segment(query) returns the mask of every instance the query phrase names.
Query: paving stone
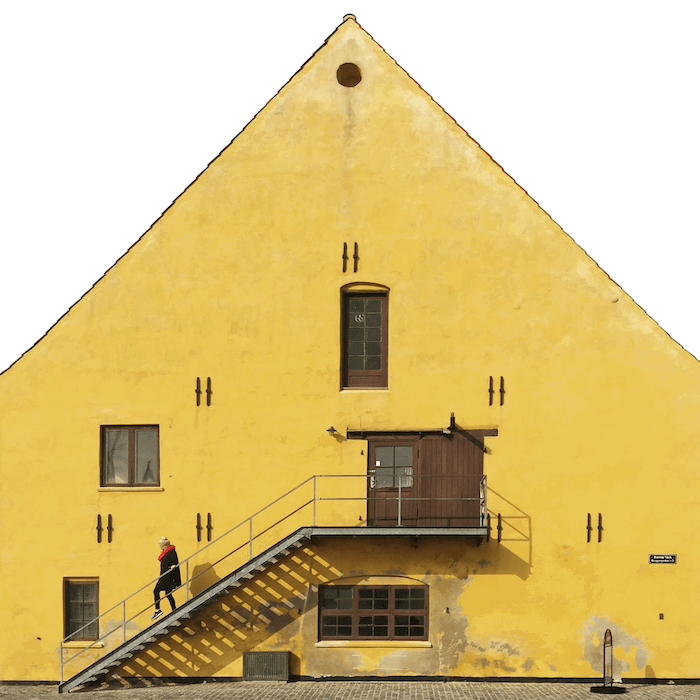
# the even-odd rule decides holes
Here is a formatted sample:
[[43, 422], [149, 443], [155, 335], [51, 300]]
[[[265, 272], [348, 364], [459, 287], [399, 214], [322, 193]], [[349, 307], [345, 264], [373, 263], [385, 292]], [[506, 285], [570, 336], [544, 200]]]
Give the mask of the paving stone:
[[[600, 697], [590, 693], [590, 683], [519, 683], [513, 682], [413, 681], [359, 681], [332, 681], [280, 683], [272, 682], [212, 682], [197, 684], [155, 684], [150, 687], [104, 688], [78, 691], [64, 695], [75, 700], [580, 700]], [[679, 684], [671, 685], [641, 685], [625, 684], [626, 696], [633, 700], [700, 700], [700, 685]], [[4, 700], [44, 700], [57, 697], [57, 685], [14, 685], [0, 685], [0, 697]]]

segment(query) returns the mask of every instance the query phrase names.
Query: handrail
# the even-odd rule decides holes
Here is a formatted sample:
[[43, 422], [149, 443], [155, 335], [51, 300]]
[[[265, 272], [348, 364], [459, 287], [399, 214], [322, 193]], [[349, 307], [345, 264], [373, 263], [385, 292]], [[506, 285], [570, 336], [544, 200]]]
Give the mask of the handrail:
[[[402, 486], [403, 478], [410, 478], [413, 485], [413, 479], [438, 478], [456, 478], [448, 475], [420, 475], [410, 474], [397, 476], [397, 487], [389, 487], [397, 492], [397, 498], [372, 499], [368, 497], [326, 497], [318, 495], [317, 479], [358, 478], [369, 480], [370, 488], [374, 491], [376, 474], [332, 474], [330, 475], [312, 475], [235, 525], [231, 528], [180, 562], [180, 566], [185, 566], [186, 573], [184, 582], [170, 593], [174, 593], [185, 586], [188, 601], [190, 592], [189, 584], [224, 560], [248, 546], [248, 562], [253, 558], [253, 542], [308, 506], [312, 505], [312, 524], [316, 526], [317, 514], [317, 502], [334, 501], [367, 501], [376, 500], [397, 501], [397, 525], [402, 526], [402, 503], [420, 501], [479, 501], [479, 523], [482, 527], [486, 522], [486, 476], [477, 475], [456, 477], [460, 479], [479, 478], [478, 496], [470, 497], [416, 497], [402, 495], [409, 486]], [[153, 602], [127, 619], [126, 603], [156, 583], [162, 577], [159, 575], [60, 641], [61, 684], [63, 682], [64, 668], [67, 664], [94, 647], [121, 627], [124, 642], [127, 636], [126, 625], [153, 606]], [[248, 524], [247, 539], [194, 576], [189, 576], [189, 563], [212, 546], [245, 525]], [[311, 482], [313, 486], [313, 496], [258, 533], [253, 537], [253, 519], [259, 516], [281, 501], [298, 491]], [[64, 645], [81, 632], [97, 623], [99, 637], [68, 658], [64, 659]], [[102, 635], [99, 634], [99, 624], [100, 620], [120, 607], [122, 608], [122, 622]]]

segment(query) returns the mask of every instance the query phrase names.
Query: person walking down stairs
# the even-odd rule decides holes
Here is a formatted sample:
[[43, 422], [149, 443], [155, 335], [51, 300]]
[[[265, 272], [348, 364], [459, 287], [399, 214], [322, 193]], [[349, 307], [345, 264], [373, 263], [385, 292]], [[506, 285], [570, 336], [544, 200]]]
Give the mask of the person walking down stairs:
[[164, 592], [171, 606], [172, 610], [175, 610], [176, 606], [172, 592], [181, 585], [181, 578], [178, 557], [175, 548], [166, 537], [162, 537], [159, 542], [161, 550], [158, 558], [160, 563], [160, 576], [154, 590], [155, 611], [151, 619], [155, 620], [164, 614], [160, 609], [161, 591]]

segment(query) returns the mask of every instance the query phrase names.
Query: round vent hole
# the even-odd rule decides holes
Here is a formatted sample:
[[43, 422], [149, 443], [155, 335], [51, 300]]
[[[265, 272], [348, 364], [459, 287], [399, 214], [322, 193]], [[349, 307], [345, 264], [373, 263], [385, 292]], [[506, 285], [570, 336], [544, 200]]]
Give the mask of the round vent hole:
[[359, 67], [353, 63], [344, 63], [337, 68], [337, 79], [340, 84], [346, 87], [355, 87], [362, 79], [361, 73]]

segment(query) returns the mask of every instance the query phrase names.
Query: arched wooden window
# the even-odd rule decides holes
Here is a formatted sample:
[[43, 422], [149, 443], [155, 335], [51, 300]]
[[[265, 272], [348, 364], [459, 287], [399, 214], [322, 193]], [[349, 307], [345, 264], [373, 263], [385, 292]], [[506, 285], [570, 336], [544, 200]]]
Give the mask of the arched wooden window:
[[326, 585], [319, 589], [319, 637], [320, 641], [345, 639], [352, 640], [428, 640], [428, 616], [429, 612], [428, 585], [352, 585], [348, 586]]
[[342, 387], [347, 388], [383, 388], [388, 386], [388, 288], [378, 284], [354, 283], [342, 288], [342, 370], [343, 376]]

